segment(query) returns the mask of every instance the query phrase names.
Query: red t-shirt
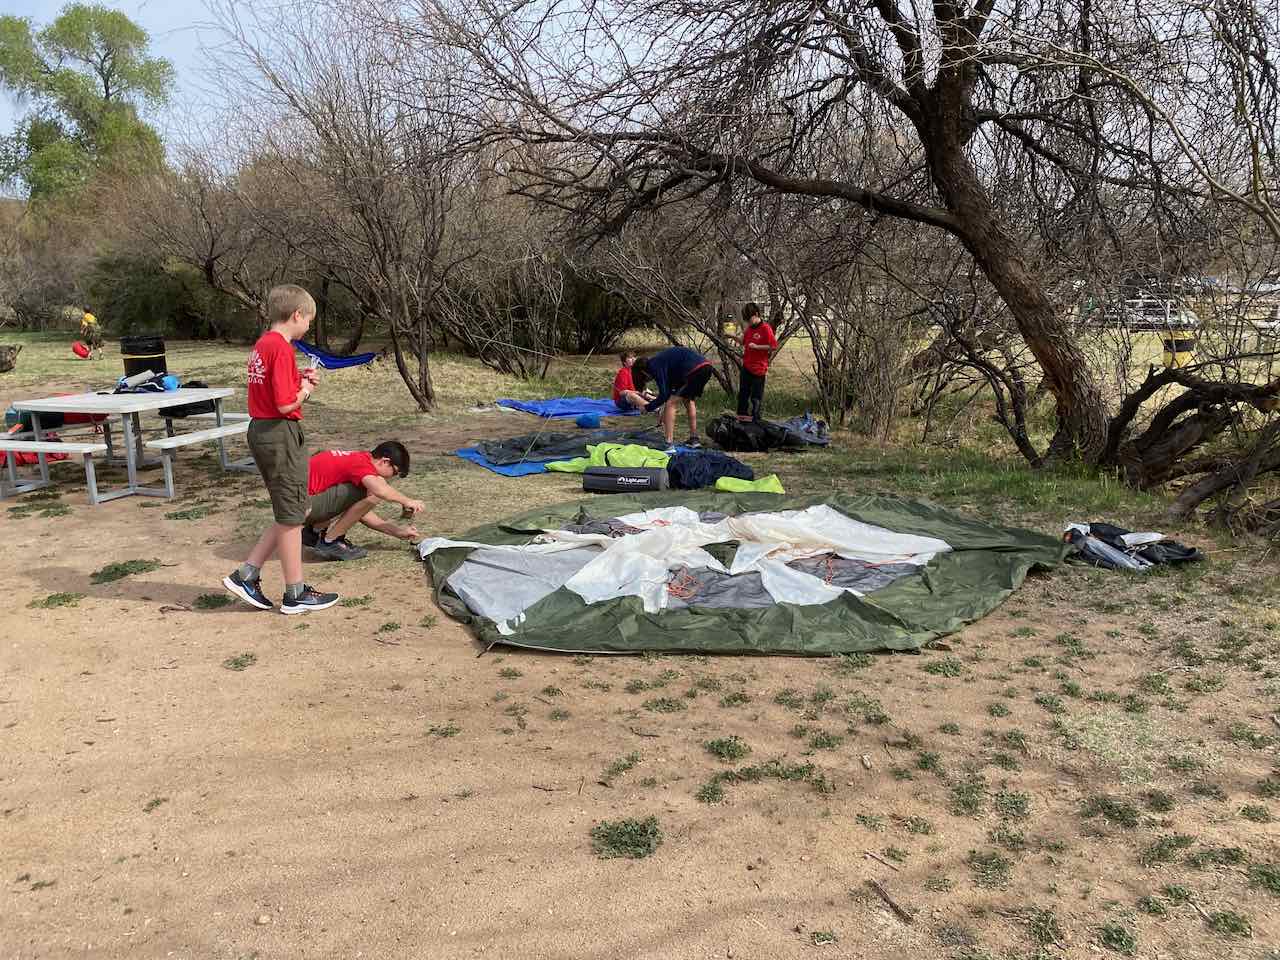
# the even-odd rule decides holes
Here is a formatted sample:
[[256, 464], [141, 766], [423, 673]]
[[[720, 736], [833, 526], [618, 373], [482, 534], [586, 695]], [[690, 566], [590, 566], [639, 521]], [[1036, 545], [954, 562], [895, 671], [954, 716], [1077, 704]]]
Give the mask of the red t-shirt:
[[[767, 374], [772, 351], [777, 349], [778, 345], [774, 332], [768, 322], [764, 321], [754, 326], [748, 325], [744, 333], [744, 355], [743, 366], [748, 372], [760, 376]], [[768, 345], [769, 350], [751, 349], [750, 344]]]
[[292, 344], [281, 333], [270, 329], [256, 342], [248, 360], [248, 412], [253, 419], [302, 419], [301, 407], [290, 413], [282, 415], [278, 408], [294, 403], [301, 387], [301, 374], [296, 365]]
[[636, 391], [630, 367], [621, 367], [618, 371], [613, 384], [612, 398], [615, 405], [621, 405], [623, 391]]
[[313, 496], [339, 484], [346, 483], [362, 486], [362, 481], [365, 477], [377, 474], [371, 453], [363, 451], [328, 450], [319, 452], [311, 457], [309, 463], [308, 495]]

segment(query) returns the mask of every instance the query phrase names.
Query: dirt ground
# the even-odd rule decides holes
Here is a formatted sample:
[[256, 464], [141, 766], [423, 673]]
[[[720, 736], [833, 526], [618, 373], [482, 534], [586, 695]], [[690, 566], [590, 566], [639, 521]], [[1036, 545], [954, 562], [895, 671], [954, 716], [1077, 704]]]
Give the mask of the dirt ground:
[[[78, 464], [56, 466], [57, 496], [4, 502], [0, 587], [6, 602], [0, 667], [0, 957], [785, 958], [1280, 957], [1280, 775], [1275, 771], [1280, 691], [1280, 622], [1274, 564], [1253, 548], [1219, 552], [1197, 569], [1142, 581], [1071, 567], [1032, 579], [998, 612], [923, 654], [839, 659], [569, 656], [479, 650], [467, 631], [436, 610], [422, 568], [407, 547], [358, 533], [367, 561], [307, 565], [309, 581], [342, 592], [348, 605], [298, 618], [220, 604], [219, 579], [239, 562], [270, 513], [254, 477], [220, 474], [208, 454], [183, 453], [176, 502], [131, 498], [89, 508]], [[508, 481], [445, 455], [464, 440], [525, 432], [531, 419], [458, 409], [401, 429], [420, 465], [407, 486], [432, 504], [423, 532], [448, 534], [543, 503], [580, 497], [571, 478], [548, 475]], [[663, 840], [647, 859], [599, 859], [591, 849], [594, 824], [656, 816]], [[716, 771], [777, 758], [816, 765], [820, 778], [729, 783], [718, 803], [698, 798]], [[364, 439], [355, 423], [318, 418], [312, 445], [342, 446]], [[737, 765], [712, 757], [704, 743], [736, 735], [752, 749]], [[127, 560], [158, 560], [157, 568], [98, 583], [92, 573]], [[644, 708], [656, 688], [687, 705], [668, 714]], [[908, 913], [896, 916], [870, 880]], [[263, 579], [278, 594], [278, 567]]]

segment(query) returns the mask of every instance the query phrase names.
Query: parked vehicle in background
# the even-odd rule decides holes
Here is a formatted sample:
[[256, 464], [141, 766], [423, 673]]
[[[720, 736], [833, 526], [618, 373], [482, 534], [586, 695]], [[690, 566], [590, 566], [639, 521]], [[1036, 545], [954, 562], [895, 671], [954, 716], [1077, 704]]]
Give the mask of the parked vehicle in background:
[[1083, 305], [1081, 312], [1086, 322], [1098, 326], [1127, 329], [1132, 332], [1186, 330], [1198, 330], [1202, 324], [1199, 316], [1183, 302], [1170, 297], [1140, 296], [1123, 300]]

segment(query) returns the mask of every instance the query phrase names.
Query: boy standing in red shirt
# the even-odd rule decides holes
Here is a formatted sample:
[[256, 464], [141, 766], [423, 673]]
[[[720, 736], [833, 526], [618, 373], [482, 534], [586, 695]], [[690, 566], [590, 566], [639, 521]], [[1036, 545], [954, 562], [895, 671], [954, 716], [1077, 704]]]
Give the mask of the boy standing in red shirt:
[[294, 358], [293, 341], [305, 335], [317, 310], [314, 300], [305, 289], [292, 284], [273, 287], [267, 298], [269, 329], [256, 343], [248, 361], [248, 407], [251, 419], [246, 439], [270, 496], [275, 522], [258, 540], [245, 563], [222, 580], [225, 588], [250, 605], [263, 610], [274, 608], [259, 586], [261, 568], [274, 553], [279, 557], [286, 585], [280, 612], [293, 615], [332, 607], [338, 600], [338, 594], [320, 592], [303, 582], [301, 534], [308, 508], [308, 460], [301, 423], [302, 407], [318, 383], [314, 367], [300, 374]]
[[410, 467], [410, 458], [405, 446], [397, 441], [382, 441], [370, 451], [321, 451], [311, 457], [309, 467], [307, 524], [303, 531], [303, 545], [326, 559], [346, 560], [359, 559], [367, 555], [363, 549], [350, 543], [344, 535], [356, 522], [389, 536], [412, 541], [420, 537], [413, 526], [401, 526], [382, 519], [371, 512], [378, 504], [385, 502], [399, 504], [406, 515], [425, 511], [425, 504], [401, 494], [389, 484], [391, 478], [408, 476]]
[[769, 324], [762, 319], [760, 308], [755, 302], [744, 305], [742, 312], [745, 328], [742, 336], [743, 348], [743, 362], [737, 408], [737, 418], [741, 421], [761, 419], [765, 382], [772, 353], [777, 350], [778, 344], [773, 330]]

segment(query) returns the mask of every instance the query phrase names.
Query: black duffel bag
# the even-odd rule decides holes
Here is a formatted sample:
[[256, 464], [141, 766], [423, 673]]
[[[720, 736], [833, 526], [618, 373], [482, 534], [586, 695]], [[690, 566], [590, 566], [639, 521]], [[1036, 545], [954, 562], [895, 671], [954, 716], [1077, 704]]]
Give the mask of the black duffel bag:
[[[168, 419], [178, 419], [205, 414], [215, 413], [215, 403], [212, 399], [187, 404], [164, 408], [162, 412], [163, 416]], [[207, 388], [207, 384], [200, 381], [191, 381], [183, 385], [183, 388], [192, 389]]]

